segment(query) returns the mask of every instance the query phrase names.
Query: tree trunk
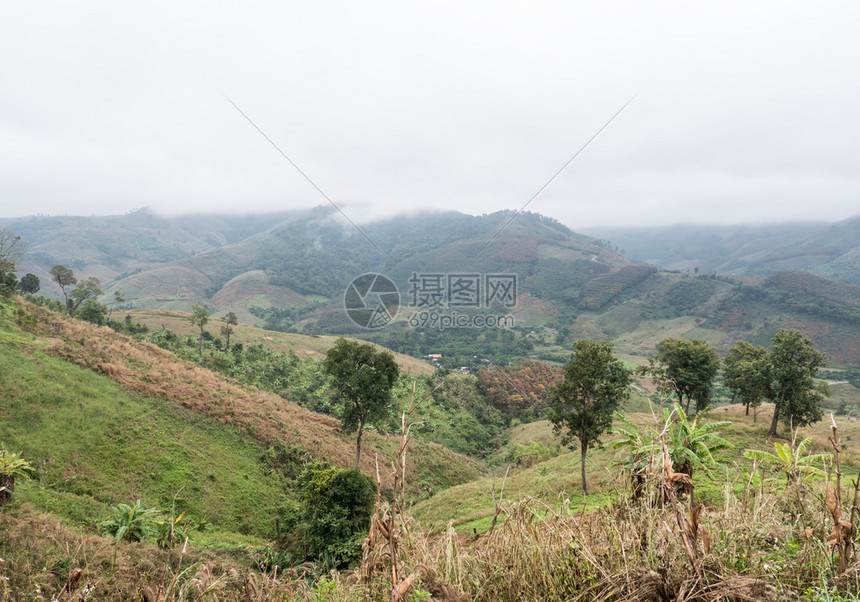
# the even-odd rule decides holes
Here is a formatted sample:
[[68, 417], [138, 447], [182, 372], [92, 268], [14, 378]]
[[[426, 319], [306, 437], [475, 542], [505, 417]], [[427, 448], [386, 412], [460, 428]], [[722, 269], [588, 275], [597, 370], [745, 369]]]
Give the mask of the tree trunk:
[[14, 477], [11, 475], [2, 475], [0, 478], [0, 488], [4, 488], [0, 493], [0, 505], [7, 501], [11, 498], [14, 487]]
[[202, 354], [203, 336], [203, 330], [201, 326], [201, 330], [199, 338], [199, 354], [200, 358], [202, 358]]
[[586, 472], [586, 458], [588, 446], [588, 440], [581, 440], [581, 472], [583, 491], [586, 496], [588, 493], [587, 481]]
[[749, 414], [750, 406], [750, 402], [746, 402], [745, 407], [746, 405], [746, 409], [745, 414], [747, 417]]
[[775, 404], [773, 417], [770, 429], [768, 434], [772, 437], [776, 435], [779, 417], [779, 407]]
[[361, 419], [357, 434], [356, 447], [355, 470], [359, 471], [360, 456], [362, 435], [363, 435], [364, 420]]
[[757, 406], [753, 406], [753, 412], [754, 420], [754, 424], [756, 424], [757, 420]]

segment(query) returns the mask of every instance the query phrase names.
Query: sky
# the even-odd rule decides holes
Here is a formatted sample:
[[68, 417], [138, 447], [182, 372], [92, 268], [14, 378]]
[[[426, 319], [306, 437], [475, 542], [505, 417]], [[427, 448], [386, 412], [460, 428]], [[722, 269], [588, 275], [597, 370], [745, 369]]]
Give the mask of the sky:
[[601, 226], [643, 226], [688, 222], [722, 224], [844, 219], [860, 213], [860, 2], [740, 2], [332, 2], [6, 2], [0, 30], [0, 215], [110, 215], [147, 207], [162, 214], [281, 211], [334, 203], [357, 223], [432, 208], [478, 214], [522, 208], [554, 217], [574, 229]]

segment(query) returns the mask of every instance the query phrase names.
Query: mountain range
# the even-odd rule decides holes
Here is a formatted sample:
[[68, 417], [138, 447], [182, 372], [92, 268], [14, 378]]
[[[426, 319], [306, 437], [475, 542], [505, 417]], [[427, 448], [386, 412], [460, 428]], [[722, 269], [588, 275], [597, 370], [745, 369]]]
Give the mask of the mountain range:
[[[326, 206], [307, 211], [249, 215], [200, 215], [165, 218], [144, 209], [119, 217], [39, 217], [0, 220], [0, 226], [21, 236], [28, 249], [18, 271], [38, 274], [45, 294], [59, 295], [47, 270], [61, 262], [81, 277], [98, 276], [102, 281], [106, 302], [121, 291], [125, 310], [190, 310], [193, 304], [206, 306], [217, 318], [233, 310], [243, 323], [298, 332], [363, 336], [398, 351], [418, 356], [443, 355], [455, 365], [530, 357], [563, 363], [573, 339], [584, 336], [613, 341], [621, 353], [634, 361], [646, 357], [663, 337], [705, 338], [723, 352], [739, 338], [766, 344], [778, 328], [799, 327], [839, 365], [860, 366], [860, 230], [860, 217], [833, 224], [814, 223], [759, 226], [677, 226], [648, 229], [602, 229], [580, 233], [540, 214], [505, 212], [476, 216], [452, 212], [417, 214], [354, 226]], [[482, 311], [514, 317], [516, 326], [507, 335], [492, 330], [456, 329], [442, 333], [408, 323], [421, 310], [414, 298], [416, 276], [515, 275], [516, 305], [461, 309], [460, 314], [472, 316]], [[365, 273], [379, 273], [390, 279], [400, 292], [399, 310], [387, 328], [371, 332], [354, 325], [344, 310], [344, 297], [351, 281]]]
[[736, 226], [714, 226], [686, 224], [647, 228], [598, 228], [585, 230], [592, 236], [608, 239], [623, 249], [625, 255], [635, 260], [649, 263], [664, 269], [758, 276], [789, 270], [801, 270], [849, 284], [860, 285], [860, 216], [837, 222], [813, 222]]

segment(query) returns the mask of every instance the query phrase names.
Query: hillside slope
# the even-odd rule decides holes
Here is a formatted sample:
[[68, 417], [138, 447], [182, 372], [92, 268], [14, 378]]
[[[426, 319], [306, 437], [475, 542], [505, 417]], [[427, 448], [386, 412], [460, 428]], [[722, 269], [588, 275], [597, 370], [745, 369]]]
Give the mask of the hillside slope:
[[[266, 330], [240, 323], [234, 329], [230, 343], [248, 345], [261, 344], [267, 348], [286, 353], [294, 352], [303, 358], [322, 359], [330, 347], [334, 345], [338, 337], [325, 335], [306, 335]], [[181, 336], [197, 336], [200, 330], [189, 322], [187, 312], [150, 310], [138, 310], [128, 311], [122, 310], [113, 314], [118, 320], [129, 314], [133, 321], [147, 326], [151, 333], [165, 327]], [[435, 367], [429, 363], [411, 356], [394, 352], [395, 359], [403, 373], [409, 375], [427, 375], [434, 372]], [[218, 321], [213, 321], [208, 328], [218, 333]]]
[[[0, 439], [40, 465], [40, 485], [30, 485], [27, 497], [42, 509], [60, 512], [72, 521], [92, 522], [102, 517], [105, 505], [138, 497], [161, 507], [184, 485], [183, 505], [223, 530], [271, 537], [274, 527], [272, 515], [292, 485], [272, 472], [265, 459], [267, 447], [278, 444], [301, 446], [312, 457], [348, 468], [354, 459], [354, 436], [340, 431], [337, 420], [304, 409], [284, 398], [232, 382], [155, 346], [24, 303], [17, 309], [5, 306], [0, 327], [0, 384], [3, 394], [0, 406]], [[438, 490], [476, 478], [482, 471], [481, 464], [438, 445], [415, 441], [416, 460], [410, 464], [410, 478]], [[398, 438], [366, 432], [361, 466], [364, 473], [375, 474], [375, 458], [392, 459]]]

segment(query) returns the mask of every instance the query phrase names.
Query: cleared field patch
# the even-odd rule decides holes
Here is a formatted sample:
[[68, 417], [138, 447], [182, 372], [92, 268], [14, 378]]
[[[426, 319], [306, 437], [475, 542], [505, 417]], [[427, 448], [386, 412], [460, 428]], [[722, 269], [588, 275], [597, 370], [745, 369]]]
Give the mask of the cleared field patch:
[[[261, 344], [267, 348], [285, 353], [294, 352], [301, 357], [321, 360], [339, 337], [328, 335], [306, 335], [265, 330], [241, 323], [234, 327], [234, 332], [231, 336], [231, 344], [240, 343], [247, 345]], [[133, 321], [146, 325], [152, 333], [166, 327], [181, 336], [198, 336], [200, 330], [188, 321], [189, 313], [176, 311], [146, 310], [128, 312], [115, 310], [114, 315], [121, 320], [126, 314], [130, 314]], [[415, 375], [425, 375], [432, 374], [435, 368], [427, 362], [404, 354], [394, 353], [397, 363], [406, 374]], [[217, 318], [212, 318], [206, 329], [214, 336], [220, 336], [221, 321]]]

